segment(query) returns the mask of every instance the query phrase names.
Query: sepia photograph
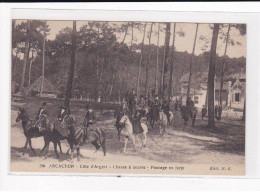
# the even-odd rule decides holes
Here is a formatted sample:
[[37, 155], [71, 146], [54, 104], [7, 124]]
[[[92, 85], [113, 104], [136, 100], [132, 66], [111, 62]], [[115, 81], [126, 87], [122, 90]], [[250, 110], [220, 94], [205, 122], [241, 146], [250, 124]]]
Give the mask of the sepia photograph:
[[10, 172], [82, 174], [132, 175], [218, 175], [241, 176], [245, 175], [246, 69], [247, 25], [243, 23], [211, 23], [128, 21], [52, 20], [12, 19], [11, 57], [11, 85]]

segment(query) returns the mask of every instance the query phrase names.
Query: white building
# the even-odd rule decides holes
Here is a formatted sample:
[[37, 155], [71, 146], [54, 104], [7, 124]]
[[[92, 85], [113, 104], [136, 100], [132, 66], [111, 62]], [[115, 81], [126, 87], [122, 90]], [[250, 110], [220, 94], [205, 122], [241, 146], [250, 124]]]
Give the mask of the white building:
[[[246, 82], [245, 73], [241, 72], [243, 73], [236, 74], [229, 76], [229, 78], [224, 81], [222, 93], [222, 102], [223, 108], [228, 107], [235, 109], [243, 110], [245, 98], [245, 94]], [[193, 73], [190, 87], [190, 96], [194, 103], [196, 108], [200, 109], [207, 104], [207, 90], [208, 72], [197, 72]], [[189, 72], [181, 78], [181, 93], [180, 93], [182, 100], [182, 104], [186, 104], [187, 93], [189, 77]], [[215, 78], [215, 105], [219, 104], [220, 92], [220, 81]]]

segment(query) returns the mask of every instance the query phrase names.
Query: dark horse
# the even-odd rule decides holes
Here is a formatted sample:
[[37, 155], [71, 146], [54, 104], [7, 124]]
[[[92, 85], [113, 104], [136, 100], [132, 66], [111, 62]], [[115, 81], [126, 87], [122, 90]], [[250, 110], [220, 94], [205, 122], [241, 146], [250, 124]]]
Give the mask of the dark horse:
[[117, 130], [118, 134], [118, 141], [120, 141], [121, 132], [124, 126], [121, 124], [120, 125], [120, 120], [124, 115], [123, 111], [122, 110], [118, 108], [114, 113], [114, 115], [116, 118], [115, 126]]
[[70, 147], [67, 152], [68, 155], [70, 150], [71, 152], [71, 158], [75, 148], [77, 151], [77, 156], [79, 161], [80, 151], [80, 146], [84, 145], [85, 139], [86, 139], [94, 145], [96, 149], [97, 152], [101, 146], [105, 157], [106, 153], [105, 139], [105, 133], [102, 129], [96, 128], [96, 129], [92, 131], [85, 127], [86, 126], [78, 125], [77, 123], [74, 116], [70, 114], [70, 111], [66, 108], [62, 107], [59, 114], [57, 120], [61, 121], [60, 125], [63, 130], [67, 130], [68, 131], [66, 135], [64, 135], [68, 142]]
[[197, 112], [197, 109], [194, 107], [189, 108], [188, 106], [182, 105], [180, 108], [182, 117], [184, 120], [184, 126], [186, 126], [189, 119], [191, 118], [193, 128], [195, 125], [196, 116]]
[[[22, 121], [22, 124], [24, 132], [25, 138], [26, 136], [26, 141], [23, 152], [24, 152], [28, 145], [28, 143], [33, 154], [34, 155], [36, 155], [36, 153], [34, 149], [32, 147], [31, 138], [44, 137], [45, 145], [49, 145], [49, 141], [50, 143], [52, 141], [54, 144], [55, 145], [59, 144], [61, 153], [62, 153], [60, 143], [58, 139], [56, 140], [53, 135], [56, 132], [52, 123], [51, 123], [46, 115], [42, 115], [36, 123], [38, 122], [40, 128], [34, 125], [33, 126], [33, 122], [29, 117], [29, 116], [24, 108], [20, 108], [19, 106], [19, 110], [18, 115], [16, 119], [16, 122], [18, 122]], [[57, 146], [54, 146], [57, 157], [59, 157], [58, 153], [57, 152]], [[46, 147], [47, 146], [44, 146], [42, 150], [41, 149], [42, 153]], [[47, 157], [47, 152], [46, 150], [45, 157]], [[41, 122], [45, 120], [45, 123]], [[43, 120], [39, 121], [41, 118]], [[44, 116], [44, 120], [43, 118]]]
[[160, 111], [158, 106], [157, 106], [152, 102], [150, 106], [149, 113], [148, 111], [147, 117], [147, 121], [149, 121], [151, 126], [152, 126], [153, 129], [155, 123], [156, 122], [159, 120], [159, 111]]
[[46, 130], [47, 133], [46, 134], [44, 137], [44, 140], [45, 144], [42, 150], [43, 153], [44, 149], [46, 150], [45, 153], [45, 157], [47, 157], [47, 155], [49, 148], [49, 143], [53, 141], [55, 153], [58, 159], [60, 157], [57, 151], [57, 145], [59, 146], [60, 152], [62, 155], [62, 150], [60, 140], [62, 140], [64, 139], [59, 132], [55, 129], [55, 125], [50, 121], [47, 115], [44, 114], [40, 116], [40, 117], [36, 122], [34, 126], [38, 128], [40, 132], [42, 129]]

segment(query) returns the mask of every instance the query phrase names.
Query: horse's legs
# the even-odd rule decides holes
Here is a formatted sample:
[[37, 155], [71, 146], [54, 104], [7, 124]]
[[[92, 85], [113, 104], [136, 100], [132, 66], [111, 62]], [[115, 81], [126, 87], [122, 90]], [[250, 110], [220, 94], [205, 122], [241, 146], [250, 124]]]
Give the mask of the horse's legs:
[[69, 155], [69, 152], [73, 150], [71, 150], [73, 146], [74, 145], [70, 145], [72, 144], [70, 140], [68, 138], [67, 141], [69, 145], [69, 147], [66, 153], [66, 155]]
[[34, 155], [36, 155], [36, 153], [32, 147], [31, 139], [27, 139], [29, 140], [29, 144], [30, 148]]
[[55, 153], [58, 159], [60, 157], [57, 151], [57, 142], [53, 142], [54, 146]]
[[59, 142], [57, 142], [60, 150], [60, 154], [62, 154], [62, 150], [60, 140], [57, 141]]
[[128, 139], [130, 137], [126, 136], [125, 137], [125, 141], [124, 152], [126, 152]]
[[146, 133], [143, 133], [144, 137], [143, 144], [144, 149], [146, 147], [146, 143], [147, 137]]
[[133, 135], [131, 136], [133, 141], [134, 149], [136, 152], [136, 146], [135, 135]]
[[25, 141], [24, 149], [26, 149], [28, 145], [29, 141], [29, 140], [30, 139], [26, 138], [26, 143]]
[[80, 149], [81, 148], [77, 147], [77, 160], [80, 161]]
[[47, 145], [45, 141], [44, 147], [41, 149], [41, 152], [42, 154], [45, 149]]
[[41, 150], [41, 152], [42, 154], [45, 149], [47, 145], [46, 142], [46, 140], [47, 142], [46, 137], [44, 137], [44, 146]]
[[50, 141], [48, 140], [46, 140], [46, 147], [45, 154], [45, 158], [47, 158], [47, 153], [48, 155]]
[[70, 149], [71, 151], [70, 156], [70, 160], [72, 160], [74, 150], [73, 147], [73, 142], [70, 142]]
[[192, 125], [194, 128], [195, 124], [196, 114], [194, 114], [192, 120]]
[[101, 143], [101, 148], [102, 146], [104, 157], [106, 155], [106, 151], [105, 138]]
[[100, 144], [99, 146], [96, 139], [95, 141], [91, 142], [95, 147], [96, 148], [95, 152], [97, 152], [99, 150], [100, 146]]
[[25, 149], [26, 151], [29, 141], [27, 137], [26, 140], [25, 144], [23, 148], [23, 156], [25, 153]]
[[120, 141], [121, 130], [118, 126], [117, 128], [118, 134], [118, 141]]

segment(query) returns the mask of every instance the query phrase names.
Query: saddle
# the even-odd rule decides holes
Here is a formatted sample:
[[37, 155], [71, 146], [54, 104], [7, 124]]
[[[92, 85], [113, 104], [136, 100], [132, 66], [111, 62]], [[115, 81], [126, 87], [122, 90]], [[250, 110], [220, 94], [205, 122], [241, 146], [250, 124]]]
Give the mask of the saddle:
[[67, 137], [70, 133], [71, 132], [67, 129], [61, 127], [60, 124], [61, 122], [60, 121], [56, 121], [54, 124], [56, 131], [63, 137]]
[[132, 120], [133, 131], [136, 135], [137, 134], [143, 133], [143, 129], [141, 125], [141, 120], [140, 122], [141, 119], [142, 118], [138, 117]]

